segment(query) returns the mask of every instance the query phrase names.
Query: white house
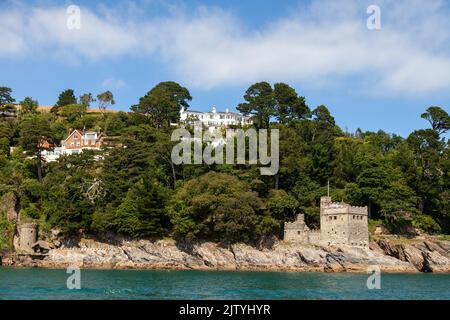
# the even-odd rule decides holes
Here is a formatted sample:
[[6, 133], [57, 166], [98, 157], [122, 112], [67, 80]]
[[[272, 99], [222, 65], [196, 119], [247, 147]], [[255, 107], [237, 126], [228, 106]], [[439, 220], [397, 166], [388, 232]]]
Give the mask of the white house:
[[221, 128], [225, 128], [231, 125], [248, 125], [252, 124], [251, 118], [240, 113], [231, 112], [227, 109], [223, 112], [217, 112], [215, 107], [212, 107], [212, 110], [209, 112], [204, 112], [189, 110], [182, 108], [180, 112], [180, 120], [183, 122], [189, 122], [200, 121], [203, 125], [211, 130]]

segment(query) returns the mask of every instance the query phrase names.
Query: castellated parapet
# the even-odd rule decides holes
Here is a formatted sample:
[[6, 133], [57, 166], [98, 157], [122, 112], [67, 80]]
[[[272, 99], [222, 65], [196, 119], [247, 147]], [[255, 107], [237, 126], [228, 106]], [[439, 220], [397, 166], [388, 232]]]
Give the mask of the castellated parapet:
[[348, 245], [353, 246], [368, 247], [369, 243], [368, 226], [368, 212], [367, 207], [362, 207], [352, 206], [343, 202], [339, 203], [332, 202], [331, 197], [321, 197], [320, 204], [320, 230], [309, 230], [304, 221], [304, 215], [299, 215], [294, 223], [285, 223], [285, 240], [293, 242], [309, 244], [330, 245]]

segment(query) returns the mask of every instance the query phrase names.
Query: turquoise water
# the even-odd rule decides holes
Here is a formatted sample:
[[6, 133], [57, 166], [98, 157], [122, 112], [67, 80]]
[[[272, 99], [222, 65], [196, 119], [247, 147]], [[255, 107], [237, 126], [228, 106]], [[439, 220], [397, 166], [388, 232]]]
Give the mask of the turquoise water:
[[366, 284], [367, 274], [329, 273], [291, 273], [257, 272], [179, 271], [98, 270], [81, 270], [81, 290], [67, 290], [66, 281], [70, 275], [64, 270], [0, 268], [0, 299], [445, 299], [450, 300], [450, 274], [381, 274], [381, 290], [368, 290]]

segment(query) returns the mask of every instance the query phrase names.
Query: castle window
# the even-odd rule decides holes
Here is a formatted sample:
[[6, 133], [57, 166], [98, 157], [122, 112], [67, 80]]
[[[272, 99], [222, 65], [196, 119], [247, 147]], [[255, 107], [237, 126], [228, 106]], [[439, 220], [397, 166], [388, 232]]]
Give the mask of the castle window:
[[334, 220], [337, 220], [337, 216], [334, 216]]
[[298, 235], [300, 235], [300, 231], [297, 231]]

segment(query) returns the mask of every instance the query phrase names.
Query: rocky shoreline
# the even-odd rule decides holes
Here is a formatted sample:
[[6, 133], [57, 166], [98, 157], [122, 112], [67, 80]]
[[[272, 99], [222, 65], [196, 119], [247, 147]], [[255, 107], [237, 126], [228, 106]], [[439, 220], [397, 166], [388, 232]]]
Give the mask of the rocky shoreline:
[[181, 244], [171, 240], [137, 240], [133, 241], [123, 240], [113, 244], [88, 239], [84, 239], [69, 246], [63, 245], [44, 254], [26, 254], [14, 253], [3, 256], [2, 266], [60, 268], [71, 266], [77, 266], [81, 268], [115, 269], [161, 269], [184, 270], [282, 271], [305, 272], [367, 272], [369, 266], [378, 266], [382, 272], [450, 272], [450, 242], [430, 238], [407, 241], [385, 238], [373, 240], [368, 248], [341, 246], [330, 246], [330, 247], [303, 245], [279, 241], [267, 248], [256, 248], [248, 245], [240, 244], [225, 246], [210, 242], [188, 243]]

